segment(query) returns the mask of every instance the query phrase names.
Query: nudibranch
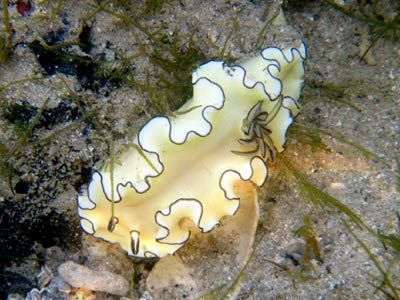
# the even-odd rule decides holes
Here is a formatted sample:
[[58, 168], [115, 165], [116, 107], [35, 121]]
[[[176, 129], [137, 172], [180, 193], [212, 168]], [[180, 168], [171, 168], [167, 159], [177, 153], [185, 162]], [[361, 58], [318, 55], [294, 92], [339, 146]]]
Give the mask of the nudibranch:
[[[262, 186], [267, 178], [267, 160], [273, 160], [276, 153], [284, 150], [286, 131], [299, 111], [298, 102], [303, 81], [306, 50], [304, 43], [299, 43], [297, 47], [285, 48], [267, 47], [257, 56], [236, 65], [231, 65], [219, 60], [210, 61], [200, 66], [192, 75], [193, 95], [181, 108], [167, 116], [157, 116], [149, 120], [140, 130], [128, 150], [120, 155], [114, 165], [111, 180], [109, 164], [93, 174], [86, 193], [78, 196], [78, 211], [81, 227], [85, 232], [113, 243], [118, 243], [130, 255], [139, 257], [164, 256], [175, 252], [189, 239], [190, 231], [181, 224], [189, 218], [202, 232], [208, 232], [218, 225], [223, 216], [234, 215], [240, 206], [240, 200], [233, 188], [235, 182], [239, 180], [250, 181], [257, 186]], [[111, 208], [113, 201], [113, 216]]]

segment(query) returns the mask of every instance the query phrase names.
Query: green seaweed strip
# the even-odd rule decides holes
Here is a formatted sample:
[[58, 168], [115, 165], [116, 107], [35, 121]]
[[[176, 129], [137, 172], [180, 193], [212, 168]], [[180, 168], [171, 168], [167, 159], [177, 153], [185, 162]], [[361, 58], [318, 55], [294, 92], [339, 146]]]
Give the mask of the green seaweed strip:
[[[85, 47], [84, 46], [82, 43], [76, 42], [62, 42], [55, 45], [48, 45], [45, 40], [41, 37], [39, 35], [38, 39], [41, 46], [47, 50], [54, 52], [57, 51], [63, 47], [68, 46], [72, 46], [76, 45], [81, 47]], [[72, 55], [63, 53], [64, 56], [76, 58], [76, 55]], [[90, 60], [90, 62], [96, 63], [100, 64], [101, 63], [97, 60]], [[80, 61], [84, 61], [82, 58]]]
[[141, 31], [149, 37], [154, 38], [154, 37], [145, 27], [141, 25], [137, 22], [131, 18], [128, 17], [120, 13], [113, 12], [113, 11], [103, 6], [99, 6], [100, 10], [110, 14], [128, 23], [132, 24]]
[[129, 295], [131, 300], [133, 300], [135, 299], [134, 295], [135, 281], [134, 282], [135, 272], [134, 266], [132, 263], [131, 269], [131, 273], [129, 285]]
[[357, 225], [362, 229], [363, 222], [360, 217], [344, 204], [337, 199], [324, 192], [317, 188], [308, 181], [288, 160], [281, 159], [286, 168], [290, 171], [297, 181], [304, 198], [306, 201], [323, 208], [324, 207], [333, 207], [337, 208], [345, 214]]
[[396, 159], [397, 169], [397, 190], [400, 194], [400, 159], [399, 155]]
[[77, 106], [82, 115], [84, 119], [92, 123], [93, 123], [94, 127], [96, 131], [100, 130], [103, 126], [101, 124], [95, 117], [91, 117], [84, 109], [80, 103], [80, 101], [81, 97], [75, 93], [64, 79], [64, 78], [61, 77], [59, 78], [65, 87], [68, 91], [68, 94], [72, 99]]
[[[357, 111], [361, 113], [362, 111], [362, 109], [355, 104], [350, 101], [338, 98], [339, 97], [332, 96], [334, 97], [325, 96], [327, 101], [336, 102], [342, 103]], [[320, 95], [315, 95], [308, 97], [302, 97], [302, 106], [304, 106], [312, 102], [313, 100], [314, 99], [323, 101], [322, 100]], [[319, 88], [323, 88], [325, 87], [321, 87]]]
[[93, 18], [96, 14], [104, 8], [110, 3], [112, 2], [112, 0], [108, 0], [106, 1], [100, 5], [96, 6], [94, 7], [96, 7], [94, 11], [90, 14], [85, 16], [84, 19], [85, 21], [89, 21], [88, 20]]
[[355, 88], [359, 87], [359, 84], [351, 83], [346, 82], [346, 83], [335, 84], [333, 83], [323, 83], [316, 80], [310, 80], [305, 84], [311, 89], [319, 89], [321, 92], [316, 95], [314, 94], [311, 95], [303, 94], [301, 102], [303, 106], [315, 100], [314, 99], [322, 101], [326, 101], [337, 102], [345, 104], [359, 112], [362, 112], [362, 109], [355, 104], [348, 100], [343, 99], [351, 96], [345, 92], [347, 88]]
[[368, 282], [371, 286], [375, 288], [385, 294], [386, 298], [387, 299], [391, 299], [389, 300], [395, 299], [389, 292], [385, 291], [382, 287], [382, 285], [380, 286], [378, 286], [371, 282]]
[[223, 46], [220, 51], [220, 57], [223, 58], [225, 57], [225, 53], [227, 46], [228, 42], [232, 36], [233, 32], [234, 34], [234, 29], [232, 29], [228, 34], [226, 37], [225, 42], [224, 40]]
[[367, 246], [353, 231], [348, 223], [344, 221], [344, 223], [347, 229], [350, 233], [356, 240], [368, 255], [376, 267], [382, 275], [384, 279], [383, 284], [388, 286], [392, 292], [394, 294], [390, 295], [395, 299], [399, 299], [399, 295], [396, 289], [392, 284], [388, 275], [375, 257], [371, 251]]
[[[391, 261], [390, 261], [389, 265], [386, 270], [386, 275], [387, 273], [388, 278], [390, 278], [390, 275], [393, 269], [399, 264], [400, 260], [400, 252], [397, 252]], [[400, 291], [400, 287], [395, 287], [395, 289]], [[398, 298], [397, 299], [400, 297], [397, 295]], [[384, 292], [386, 291], [381, 290]]]
[[158, 173], [158, 170], [156, 168], [143, 152], [141, 148], [137, 145], [136, 144], [132, 144], [132, 145], [139, 153], [145, 160], [148, 165], [157, 173]]
[[278, 10], [278, 14], [274, 16], [270, 19], [265, 22], [263, 26], [259, 32], [255, 43], [256, 47], [256, 49], [258, 49], [262, 47], [263, 39], [265, 33], [268, 28], [272, 23], [275, 18], [279, 13], [279, 11]]
[[221, 299], [218, 296], [218, 295], [221, 291], [227, 287], [227, 285], [226, 284], [222, 284], [214, 289], [198, 297], [197, 300], [213, 299]]
[[111, 195], [111, 217], [107, 227], [108, 227], [108, 231], [112, 232], [113, 231], [116, 224], [115, 222], [114, 215], [114, 205], [115, 201], [114, 188], [114, 165], [115, 159], [114, 146], [114, 142], [111, 137], [109, 142], [110, 148], [110, 175]]
[[250, 256], [238, 274], [235, 279], [230, 286], [229, 286], [221, 297], [220, 299], [229, 299], [230, 294], [234, 289], [235, 287], [239, 285], [244, 275], [244, 273], [247, 269], [255, 254], [255, 252], [257, 248], [263, 239], [266, 234], [266, 232], [262, 234], [262, 235], [259, 239], [254, 245], [253, 249], [250, 255]]
[[284, 271], [287, 276], [291, 279], [293, 286], [294, 289], [297, 289], [296, 284], [296, 280], [303, 281], [303, 282], [310, 278], [304, 275], [299, 272], [294, 272], [290, 271], [290, 269], [285, 266], [274, 261], [269, 259], [266, 259], [264, 260]]
[[304, 216], [303, 221], [304, 225], [295, 231], [294, 235], [300, 237], [305, 241], [306, 245], [305, 252], [303, 256], [304, 258], [304, 262], [308, 263], [311, 267], [314, 267], [310, 264], [311, 254], [311, 250], [314, 255], [318, 261], [322, 262], [323, 261], [320, 249], [319, 248], [317, 237], [313, 226], [310, 214]]
[[72, 122], [60, 128], [53, 131], [46, 136], [41, 139], [34, 144], [39, 145], [45, 145], [52, 141], [54, 138], [65, 132], [70, 130], [75, 129], [78, 127], [79, 123], [75, 122]]
[[399, 22], [400, 20], [400, 12], [391, 20], [386, 20], [385, 15], [382, 21], [380, 18], [378, 18], [382, 16], [375, 15], [374, 17], [366, 17], [358, 15], [352, 12], [351, 9], [347, 9], [337, 4], [330, 0], [324, 0], [324, 2], [331, 6], [345, 15], [349, 17], [368, 24], [372, 26], [371, 29], [371, 34], [375, 37], [361, 57], [363, 59], [380, 38], [383, 37], [387, 39], [391, 39], [394, 41], [398, 41], [398, 30], [400, 30]]
[[[254, 256], [256, 250], [258, 246], [261, 242], [266, 234], [266, 232], [262, 234], [262, 235], [257, 242], [254, 243], [253, 249], [248, 259], [245, 264], [239, 272], [234, 281], [227, 287], [227, 285], [225, 284], [221, 285], [216, 288], [197, 298], [198, 299], [229, 299], [230, 295], [230, 294], [233, 290], [240, 282], [243, 276]], [[223, 294], [219, 298], [218, 295], [219, 293], [225, 289], [226, 287], [226, 289]]]
[[63, 3], [63, 0], [57, 0], [57, 3], [55, 9], [54, 7], [54, 12], [53, 16], [55, 16], [59, 14]]
[[6, 84], [2, 86], [0, 86], [0, 92], [2, 92], [2, 91], [10, 86], [21, 83], [32, 81], [40, 80], [44, 78], [45, 77], [40, 76], [38, 77], [24, 78], [22, 79], [11, 81]]
[[114, 151], [114, 143], [112, 139], [110, 139], [110, 174], [111, 192], [111, 217], [110, 222], [112, 227], [113, 226], [114, 218], [114, 200], [115, 202], [114, 193], [114, 170], [113, 172], [114, 166], [114, 162], [115, 158]]
[[326, 3], [335, 9], [339, 11], [345, 15], [351, 18], [356, 19], [362, 22], [369, 23], [367, 24], [379, 25], [380, 23], [379, 21], [372, 19], [363, 17], [355, 14], [341, 6], [330, 0], [324, 0], [325, 4]]
[[231, 18], [233, 25], [233, 29], [235, 30], [236, 34], [235, 33], [235, 38], [239, 46], [239, 50], [240, 48], [241, 52], [246, 53], [246, 48], [244, 44], [244, 38], [243, 40], [240, 34], [240, 27], [244, 25], [242, 24], [240, 24], [237, 18], [233, 17]]
[[317, 132], [333, 138], [356, 149], [362, 153], [367, 159], [371, 159], [369, 158], [372, 157], [377, 160], [383, 163], [386, 167], [390, 167], [390, 164], [375, 154], [358, 145], [343, 138], [339, 136], [322, 129], [310, 127], [299, 123], [295, 123], [291, 126], [295, 128], [301, 128], [306, 130], [315, 131]]
[[174, 113], [170, 113], [169, 115], [171, 115], [173, 117], [180, 116], [178, 115], [183, 115], [192, 111], [198, 108], [202, 107], [202, 105], [196, 105], [198, 106], [194, 106], [188, 109], [182, 111], [178, 111]]
[[366, 56], [370, 50], [377, 42], [385, 33], [386, 32], [381, 32], [383, 33], [378, 34], [372, 41], [364, 52], [361, 57], [361, 59], [365, 59]]
[[[387, 249], [387, 246], [391, 247], [395, 252], [398, 255], [400, 255], [400, 237], [395, 235], [396, 234], [385, 235], [381, 234], [378, 232], [376, 232], [371, 228], [365, 224], [364, 223], [364, 228], [371, 234], [381, 241]], [[400, 213], [396, 212], [398, 218], [400, 218], [399, 214]]]
[[38, 123], [46, 106], [50, 99], [51, 98], [47, 98], [43, 103], [34, 118], [30, 123], [28, 128], [23, 132], [21, 136], [9, 150], [4, 154], [3, 158], [0, 158], [0, 178], [5, 170], [8, 178], [8, 182], [10, 190], [14, 195], [14, 191], [12, 187], [12, 180], [13, 172], [15, 166], [11, 166], [9, 163], [10, 158], [18, 154], [22, 146], [24, 146], [31, 135], [32, 135], [33, 129]]
[[331, 98], [333, 99], [328, 98], [328, 101], [332, 101], [342, 103], [361, 113], [362, 111], [362, 109], [355, 104], [350, 101], [338, 98]]
[[30, 123], [28, 128], [23, 135], [14, 145], [8, 152], [5, 156], [7, 158], [4, 160], [7, 160], [17, 153], [21, 146], [25, 143], [28, 138], [32, 133], [33, 129], [38, 123], [47, 104], [50, 100], [50, 97], [43, 102], [38, 112], [35, 116], [31, 123]]
[[288, 137], [294, 137], [298, 143], [300, 143], [311, 146], [311, 150], [315, 150], [319, 149], [326, 152], [331, 153], [332, 151], [329, 146], [324, 143], [319, 135], [313, 134], [312, 132], [291, 126]]

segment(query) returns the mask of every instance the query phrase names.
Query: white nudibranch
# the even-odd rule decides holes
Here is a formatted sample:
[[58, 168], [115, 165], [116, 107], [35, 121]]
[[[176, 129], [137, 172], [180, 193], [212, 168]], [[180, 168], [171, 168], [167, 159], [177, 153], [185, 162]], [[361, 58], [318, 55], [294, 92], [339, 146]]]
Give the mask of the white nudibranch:
[[[113, 168], [114, 191], [112, 191], [109, 166], [94, 172], [86, 193], [78, 196], [78, 211], [81, 226], [85, 232], [113, 243], [118, 243], [130, 255], [138, 257], [163, 256], [174, 253], [189, 239], [190, 231], [181, 224], [184, 219], [189, 219], [203, 232], [209, 232], [218, 224], [223, 216], [234, 215], [241, 205], [233, 187], [237, 180], [251, 181], [258, 186], [263, 186], [268, 174], [266, 161], [274, 159], [276, 153], [284, 150], [286, 131], [299, 111], [298, 102], [304, 74], [303, 62], [306, 56], [305, 44], [300, 43], [297, 47], [283, 49], [268, 47], [255, 57], [236, 65], [230, 65], [222, 61], [214, 60], [201, 65], [193, 74], [193, 98], [169, 116], [158, 116], [151, 119], [141, 128], [131, 147], [119, 157]], [[112, 193], [114, 197], [114, 218], [111, 209]]]

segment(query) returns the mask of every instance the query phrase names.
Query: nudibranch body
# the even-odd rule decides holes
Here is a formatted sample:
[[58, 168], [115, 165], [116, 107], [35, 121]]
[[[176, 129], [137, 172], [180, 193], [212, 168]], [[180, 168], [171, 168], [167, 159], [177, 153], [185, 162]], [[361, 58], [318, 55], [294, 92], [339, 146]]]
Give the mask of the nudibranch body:
[[[193, 74], [193, 97], [171, 115], [154, 117], [143, 126], [128, 151], [122, 154], [113, 168], [113, 192], [109, 167], [94, 173], [86, 194], [78, 196], [78, 210], [81, 226], [85, 232], [120, 245], [128, 254], [139, 257], [162, 256], [174, 253], [189, 239], [190, 231], [182, 225], [182, 220], [189, 219], [203, 232], [211, 231], [223, 216], [232, 215], [239, 209], [240, 200], [232, 188], [237, 180], [249, 180], [258, 186], [262, 186], [267, 177], [267, 159], [273, 160], [275, 153], [283, 150], [286, 132], [298, 112], [298, 101], [304, 73], [303, 62], [306, 56], [305, 46], [301, 42], [298, 47], [285, 49], [270, 47], [263, 50], [260, 55], [232, 67], [222, 61], [211, 61], [199, 67]], [[111, 214], [112, 198], [114, 202], [114, 219]]]

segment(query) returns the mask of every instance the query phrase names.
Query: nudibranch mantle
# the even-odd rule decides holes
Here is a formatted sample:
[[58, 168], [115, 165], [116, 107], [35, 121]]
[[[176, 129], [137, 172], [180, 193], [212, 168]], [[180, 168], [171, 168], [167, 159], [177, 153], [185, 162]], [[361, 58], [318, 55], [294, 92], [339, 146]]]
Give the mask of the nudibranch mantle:
[[[87, 192], [78, 196], [78, 211], [81, 226], [85, 232], [120, 245], [130, 255], [139, 257], [164, 256], [176, 252], [188, 239], [191, 232], [181, 224], [184, 219], [190, 219], [203, 232], [211, 231], [223, 216], [233, 215], [239, 209], [240, 201], [233, 188], [235, 181], [248, 180], [261, 187], [268, 175], [266, 160], [274, 160], [274, 155], [284, 149], [286, 131], [299, 111], [298, 104], [304, 73], [303, 62], [306, 56], [306, 49], [302, 42], [297, 47], [283, 49], [268, 47], [257, 56], [245, 62], [231, 66], [222, 61], [211, 61], [200, 66], [193, 74], [193, 98], [189, 100], [178, 110], [167, 116], [158, 116], [151, 119], [142, 127], [129, 149], [119, 157], [113, 168], [114, 191], [112, 192], [109, 165], [93, 173]], [[112, 193], [114, 203], [114, 219], [111, 215]]]

